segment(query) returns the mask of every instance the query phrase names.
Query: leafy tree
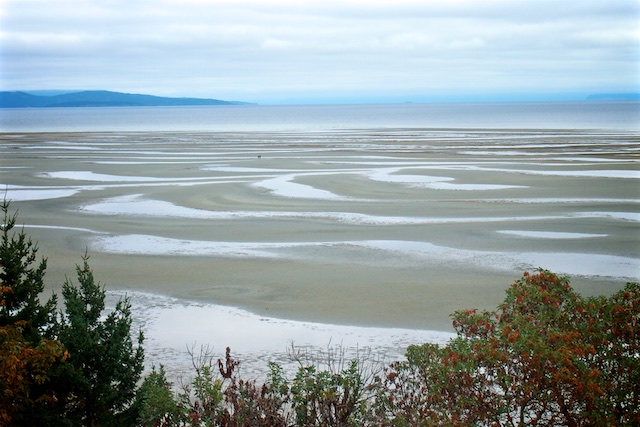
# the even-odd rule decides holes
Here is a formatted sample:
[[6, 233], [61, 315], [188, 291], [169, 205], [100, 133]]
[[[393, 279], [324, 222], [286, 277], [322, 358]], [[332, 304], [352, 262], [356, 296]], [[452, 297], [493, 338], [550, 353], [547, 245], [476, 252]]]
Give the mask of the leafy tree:
[[158, 371], [154, 366], [151, 371], [145, 378], [136, 395], [134, 406], [138, 419], [138, 425], [146, 427], [165, 427], [185, 425], [187, 421], [186, 415], [183, 406], [176, 401], [172, 388], [173, 384], [166, 378], [165, 368], [161, 365]]
[[85, 254], [82, 266], [77, 266], [78, 288], [67, 280], [63, 286], [62, 293], [66, 310], [61, 317], [58, 338], [69, 352], [70, 357], [56, 372], [60, 393], [63, 397], [65, 417], [78, 425], [95, 426], [122, 425], [125, 421], [137, 418], [137, 414], [132, 414], [130, 408], [136, 393], [137, 386], [143, 367], [142, 332], [138, 337], [136, 348], [130, 335], [132, 322], [129, 301], [125, 298], [120, 300], [113, 311], [103, 318], [101, 316], [105, 306], [105, 290], [95, 281]]
[[579, 325], [581, 336], [588, 340], [593, 349], [588, 356], [590, 363], [598, 373], [604, 393], [593, 411], [605, 415], [604, 419], [616, 420], [622, 425], [640, 425], [640, 284], [629, 284], [621, 291], [608, 298], [602, 297], [587, 301], [584, 306], [578, 308], [579, 314], [587, 320]]
[[22, 230], [18, 233], [13, 231], [17, 217], [17, 211], [13, 215], [9, 214], [9, 202], [5, 199], [2, 203], [3, 221], [0, 226], [2, 233], [2, 241], [0, 247], [0, 297], [4, 303], [0, 307], [0, 326], [12, 325], [18, 322], [22, 322], [20, 329], [23, 336], [29, 341], [37, 345], [42, 335], [48, 332], [54, 323], [57, 300], [55, 294], [44, 305], [40, 301], [39, 296], [44, 290], [43, 278], [46, 270], [46, 258], [36, 264], [38, 246]]
[[379, 394], [374, 409], [379, 417], [390, 425], [559, 426], [639, 425], [640, 421], [639, 400], [639, 349], [640, 285], [630, 283], [626, 289], [610, 298], [582, 298], [571, 289], [567, 278], [540, 269], [535, 275], [526, 274], [508, 290], [504, 303], [493, 312], [461, 311], [454, 313], [454, 326], [459, 336], [444, 347], [427, 344], [408, 348], [407, 361], [392, 365], [379, 383]]

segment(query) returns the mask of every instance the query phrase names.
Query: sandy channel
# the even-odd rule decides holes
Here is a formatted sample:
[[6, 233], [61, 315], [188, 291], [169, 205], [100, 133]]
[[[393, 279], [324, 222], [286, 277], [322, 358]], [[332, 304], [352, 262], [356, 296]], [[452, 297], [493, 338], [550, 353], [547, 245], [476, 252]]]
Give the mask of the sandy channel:
[[[451, 332], [450, 313], [461, 308], [494, 308], [503, 298], [505, 288], [526, 271], [541, 267], [571, 275], [574, 288], [586, 295], [610, 294], [640, 277], [640, 177], [638, 136], [624, 132], [520, 130], [390, 130], [299, 133], [105, 133], [0, 134], [0, 180], [28, 233], [40, 242], [40, 252], [49, 259], [48, 287], [56, 291], [87, 249], [96, 275], [111, 291], [129, 291], [147, 317], [143, 323], [168, 331], [167, 318], [185, 343], [229, 340], [214, 330], [254, 330], [279, 336], [278, 322], [307, 322], [307, 331], [333, 325], [381, 329], [357, 332], [362, 336], [381, 336], [381, 341], [393, 341], [382, 329], [407, 337], [395, 343], [438, 339], [430, 331]], [[224, 306], [246, 310], [253, 323], [243, 323], [232, 316], [219, 320], [201, 310], [203, 305], [215, 311]], [[188, 312], [198, 312], [189, 327], [179, 320]], [[347, 332], [332, 328], [328, 335], [338, 342]], [[166, 301], [156, 298], [175, 298], [171, 315]], [[172, 348], [179, 352], [184, 346], [172, 339]], [[219, 350], [230, 343], [214, 342]], [[244, 353], [256, 352], [247, 344]]]

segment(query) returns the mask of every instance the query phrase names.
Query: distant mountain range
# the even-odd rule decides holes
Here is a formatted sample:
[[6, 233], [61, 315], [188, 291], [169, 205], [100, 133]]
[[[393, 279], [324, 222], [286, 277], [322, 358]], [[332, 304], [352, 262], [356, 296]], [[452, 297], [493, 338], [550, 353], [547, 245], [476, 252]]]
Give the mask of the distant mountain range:
[[40, 108], [63, 107], [109, 107], [132, 106], [193, 106], [216, 105], [248, 105], [248, 103], [233, 101], [226, 101], [214, 99], [194, 98], [181, 98], [161, 97], [149, 95], [124, 93], [108, 91], [83, 91], [44, 96], [20, 91], [0, 91], [0, 108], [26, 108], [31, 107]]

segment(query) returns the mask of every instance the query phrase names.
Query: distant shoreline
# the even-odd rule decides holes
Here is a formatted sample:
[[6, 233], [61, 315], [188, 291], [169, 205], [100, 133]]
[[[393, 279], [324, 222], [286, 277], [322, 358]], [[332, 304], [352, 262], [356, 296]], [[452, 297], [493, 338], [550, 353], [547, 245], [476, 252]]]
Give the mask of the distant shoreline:
[[98, 90], [100, 91], [84, 91], [65, 93], [54, 95], [39, 95], [21, 91], [0, 91], [0, 108], [73, 108], [78, 107], [82, 108], [91, 107], [144, 107], [167, 106], [200, 106], [223, 105], [251, 105], [245, 102], [203, 98], [180, 98], [164, 97], [142, 94], [133, 94]]
[[[13, 108], [61, 108], [112, 107], [189, 106], [229, 105], [261, 105], [253, 102], [191, 97], [166, 97], [146, 94], [130, 93], [100, 90], [22, 90], [20, 91], [0, 91], [0, 109]], [[362, 105], [417, 104], [502, 104], [587, 102], [597, 101], [611, 102], [640, 101], [640, 93], [631, 92], [627, 93], [598, 93], [587, 95], [581, 98], [575, 97], [552, 97], [548, 99], [536, 99], [512, 97], [498, 98], [489, 96], [482, 98], [428, 98], [387, 101], [381, 100], [375, 101], [327, 102], [323, 100], [292, 103], [268, 103], [264, 105], [279, 106], [301, 106]]]

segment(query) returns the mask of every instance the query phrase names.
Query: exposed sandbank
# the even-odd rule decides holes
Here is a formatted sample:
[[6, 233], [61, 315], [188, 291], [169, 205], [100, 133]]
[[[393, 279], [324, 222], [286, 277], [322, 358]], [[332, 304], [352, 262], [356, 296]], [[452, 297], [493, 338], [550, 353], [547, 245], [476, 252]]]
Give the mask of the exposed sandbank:
[[640, 277], [638, 137], [626, 133], [522, 131], [409, 131], [389, 129], [383, 132], [364, 131], [320, 133], [110, 133], [0, 134], [1, 148], [0, 178], [29, 232], [40, 243], [41, 253], [49, 258], [48, 285], [58, 288], [87, 248], [97, 277], [111, 289], [144, 291], [178, 298], [241, 307], [259, 315], [332, 324], [448, 330], [452, 311], [469, 307], [492, 308], [503, 299], [505, 288], [525, 271], [541, 266], [572, 275], [572, 284], [585, 295], [607, 294]]

